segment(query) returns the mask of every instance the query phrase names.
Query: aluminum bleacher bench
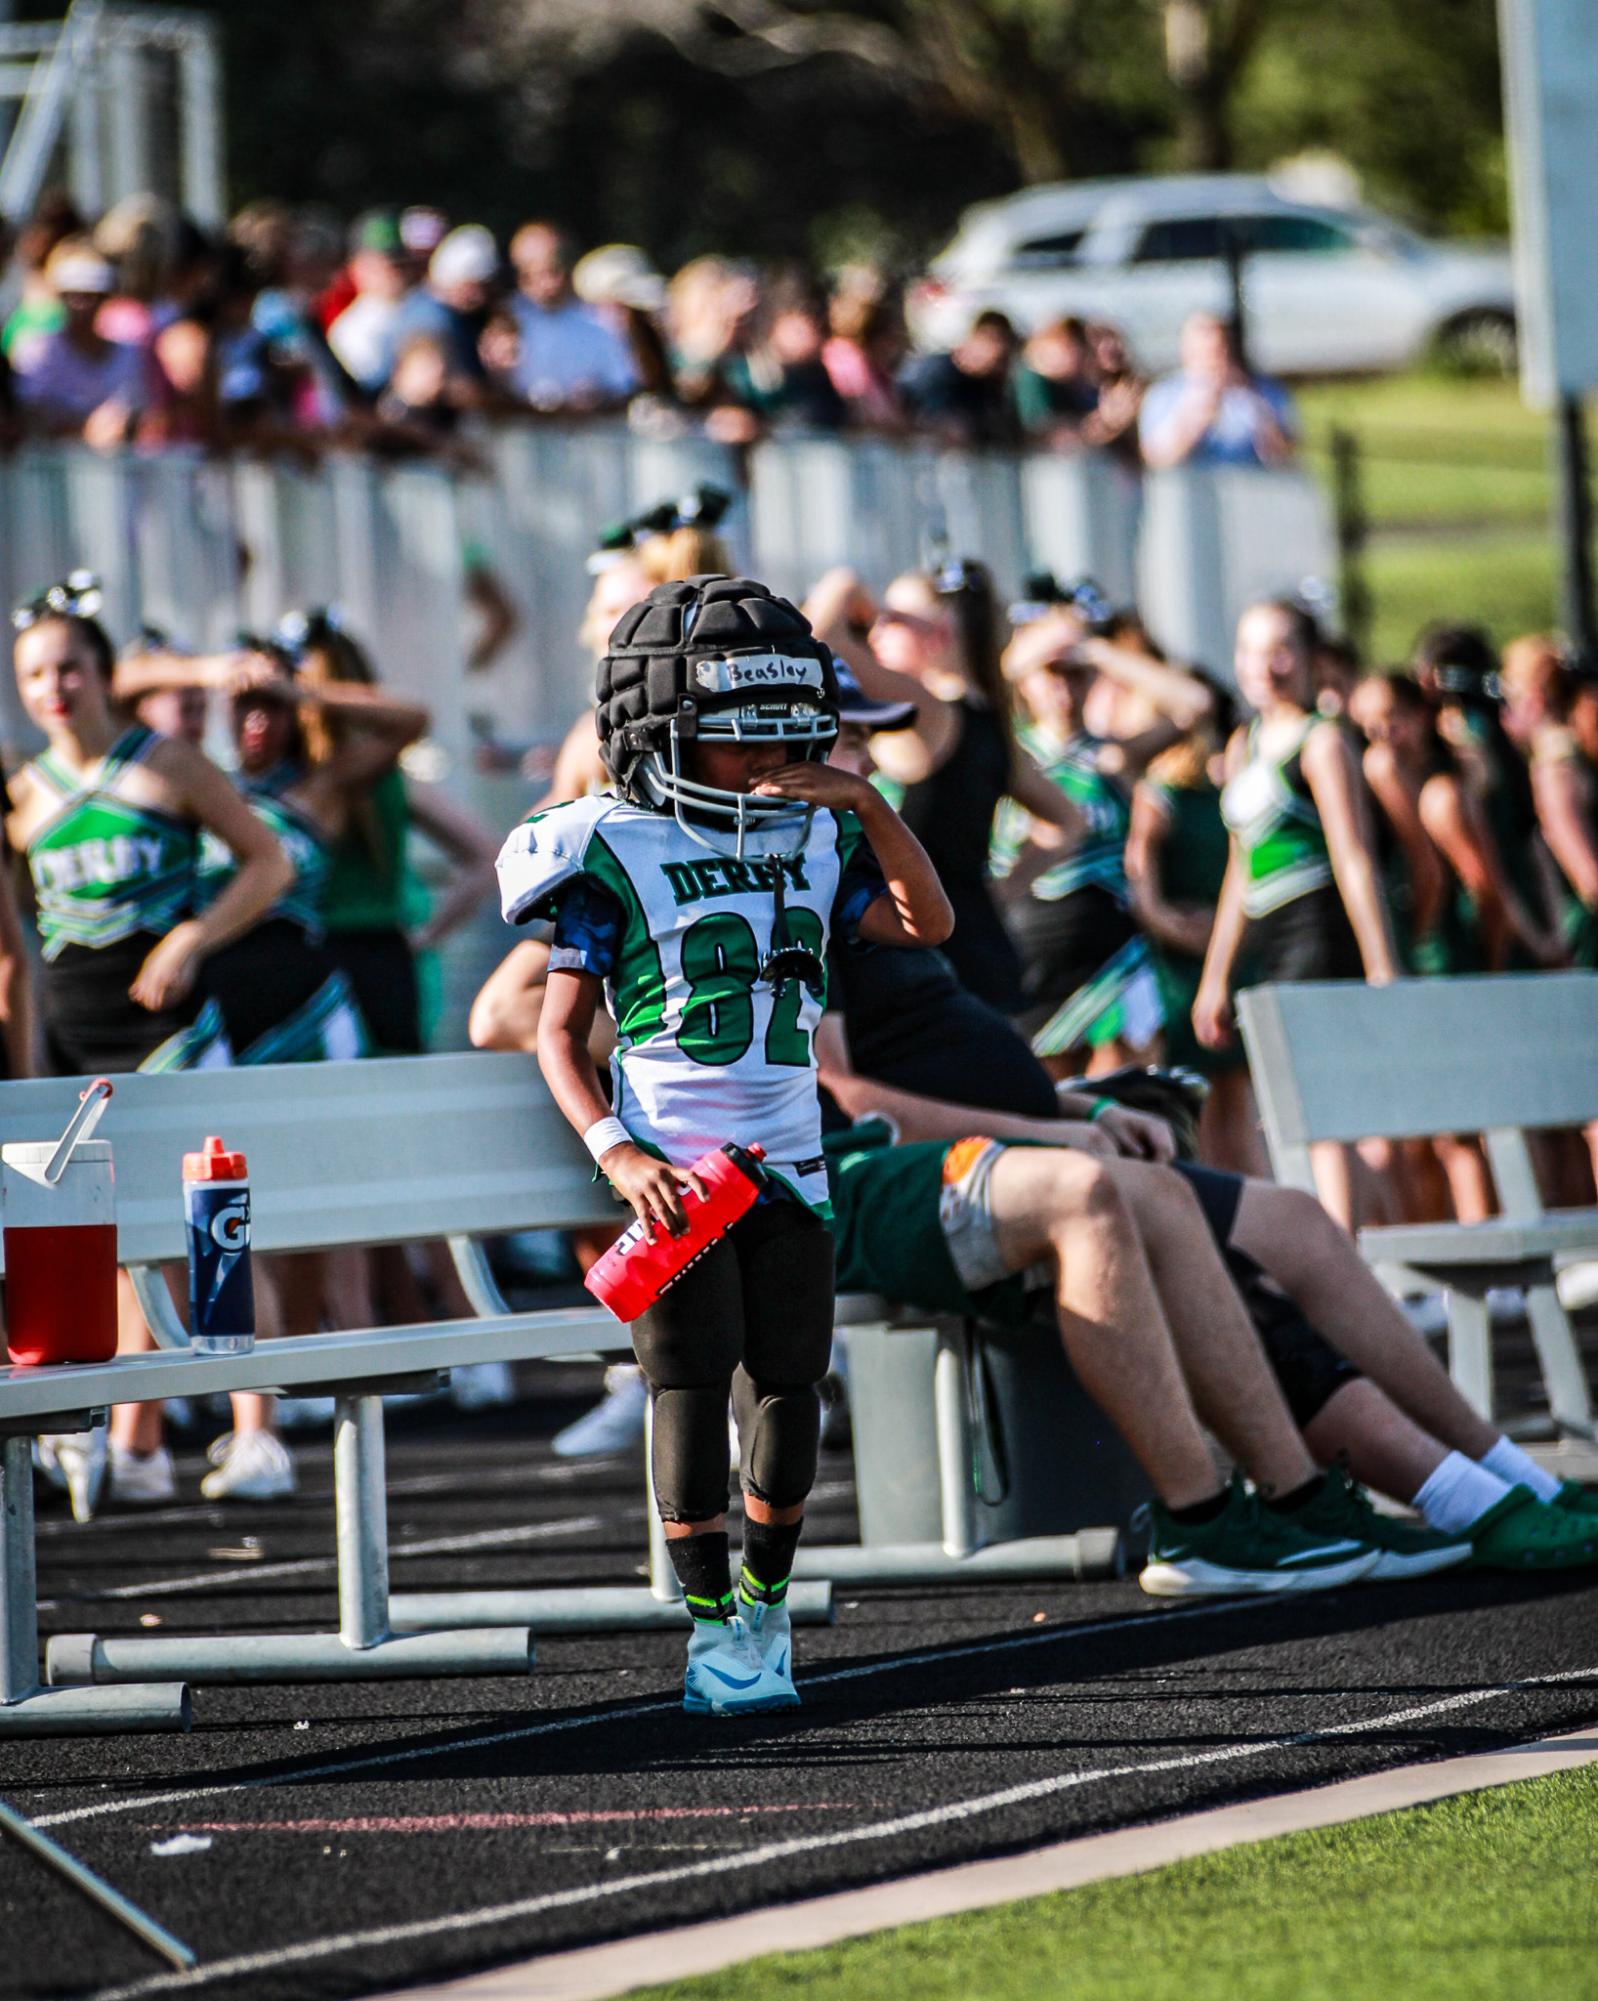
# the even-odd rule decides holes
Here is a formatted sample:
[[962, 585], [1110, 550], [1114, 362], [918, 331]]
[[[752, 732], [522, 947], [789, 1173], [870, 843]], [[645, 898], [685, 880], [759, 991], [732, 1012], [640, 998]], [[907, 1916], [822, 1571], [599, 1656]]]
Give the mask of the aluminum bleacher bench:
[[[182, 1727], [188, 1714], [182, 1681], [297, 1681], [528, 1670], [532, 1633], [680, 1624], [679, 1593], [651, 1507], [650, 1585], [389, 1596], [382, 1396], [434, 1383], [454, 1365], [631, 1353], [627, 1331], [599, 1306], [513, 1313], [497, 1291], [480, 1236], [616, 1220], [623, 1214], [552, 1101], [531, 1058], [482, 1054], [120, 1078], [101, 1130], [116, 1153], [119, 1249], [160, 1347], [102, 1364], [0, 1371], [0, 1732]], [[38, 1686], [30, 1435], [85, 1426], [111, 1404], [252, 1389], [333, 1394], [339, 1625], [337, 1633], [139, 1638], [57, 1635], [47, 1649], [48, 1687]], [[158, 1267], [185, 1256], [179, 1160], [211, 1131], [249, 1155], [256, 1254], [447, 1237], [475, 1315], [472, 1319], [260, 1342], [248, 1356], [195, 1355]], [[1110, 1572], [1119, 1555], [1113, 1530], [1031, 1538], [979, 1548], [973, 1501], [970, 1421], [964, 1391], [967, 1328], [940, 1322], [936, 1379], [942, 1544], [808, 1549], [789, 1601], [801, 1621], [831, 1618], [831, 1581], [927, 1582], [944, 1576], [1077, 1577]], [[0, 1084], [0, 1130], [8, 1141], [54, 1137], [73, 1088], [60, 1080]], [[881, 1300], [840, 1300], [840, 1320], [857, 1329], [929, 1326]]]
[[1263, 986], [1239, 995], [1239, 1017], [1273, 1167], [1280, 1181], [1314, 1192], [1309, 1149], [1318, 1142], [1481, 1133], [1502, 1214], [1477, 1224], [1437, 1223], [1366, 1228], [1359, 1235], [1361, 1251], [1394, 1291], [1443, 1287], [1448, 1295], [1450, 1372], [1461, 1391], [1484, 1417], [1494, 1415], [1489, 1289], [1521, 1286], [1553, 1422], [1562, 1432], [1593, 1438], [1593, 1403], [1582, 1361], [1554, 1284], [1555, 1259], [1598, 1255], [1598, 1209], [1550, 1211], [1544, 1207], [1525, 1138], [1527, 1131], [1582, 1126], [1598, 1118], [1598, 974], [1551, 973], [1399, 982], [1379, 989], [1348, 982]]

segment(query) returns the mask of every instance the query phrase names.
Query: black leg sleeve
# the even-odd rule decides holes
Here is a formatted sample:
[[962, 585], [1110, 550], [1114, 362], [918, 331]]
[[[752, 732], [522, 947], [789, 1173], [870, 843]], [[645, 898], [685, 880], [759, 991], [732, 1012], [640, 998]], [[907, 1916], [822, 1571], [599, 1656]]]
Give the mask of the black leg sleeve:
[[745, 1296], [746, 1330], [743, 1365], [735, 1379], [744, 1491], [776, 1508], [788, 1508], [805, 1500], [815, 1479], [821, 1412], [816, 1388], [829, 1367], [835, 1298], [832, 1236], [824, 1224], [797, 1203], [780, 1202], [756, 1212], [761, 1225], [738, 1243]]
[[731, 1380], [743, 1349], [743, 1287], [733, 1236], [706, 1252], [633, 1326], [633, 1349], [650, 1389], [653, 1420], [653, 1478], [657, 1510], [664, 1521], [692, 1523], [712, 1519], [726, 1510], [728, 1483], [726, 1412]]

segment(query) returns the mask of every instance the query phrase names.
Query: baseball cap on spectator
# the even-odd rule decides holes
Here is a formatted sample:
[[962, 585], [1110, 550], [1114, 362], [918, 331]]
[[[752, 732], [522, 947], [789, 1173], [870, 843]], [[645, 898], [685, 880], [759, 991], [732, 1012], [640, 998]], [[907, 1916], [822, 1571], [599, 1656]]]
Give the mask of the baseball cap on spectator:
[[358, 217], [350, 232], [350, 248], [352, 252], [369, 251], [392, 256], [402, 255], [404, 248], [400, 234], [399, 221], [392, 210], [379, 208], [366, 211]]
[[587, 252], [575, 265], [572, 275], [573, 290], [584, 302], [592, 305], [616, 304], [648, 312], [657, 312], [663, 307], [666, 294], [665, 281], [639, 246], [625, 243], [611, 243]]
[[405, 208], [398, 218], [399, 236], [404, 249], [412, 255], [424, 258], [429, 257], [445, 237], [448, 228], [447, 217], [435, 207], [418, 205]]
[[46, 264], [46, 276], [58, 295], [108, 295], [114, 290], [115, 276], [112, 264], [81, 239], [70, 239], [57, 246]]
[[915, 721], [918, 711], [914, 702], [876, 702], [869, 697], [846, 662], [834, 654], [833, 661], [839, 698], [839, 716], [842, 723], [853, 724], [872, 731], [891, 731], [907, 727]]
[[500, 259], [493, 235], [485, 226], [465, 223], [444, 235], [432, 253], [428, 269], [429, 278], [436, 286], [451, 287], [466, 284], [489, 284], [498, 272]]

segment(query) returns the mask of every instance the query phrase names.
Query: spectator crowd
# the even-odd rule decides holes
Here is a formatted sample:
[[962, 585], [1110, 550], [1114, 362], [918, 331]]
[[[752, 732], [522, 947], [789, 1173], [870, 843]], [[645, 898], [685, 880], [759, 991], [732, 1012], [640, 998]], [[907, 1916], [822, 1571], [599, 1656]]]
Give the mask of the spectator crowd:
[[54, 192], [8, 243], [0, 223], [0, 444], [27, 438], [79, 438], [96, 448], [184, 446], [314, 451], [333, 445], [405, 453], [468, 453], [471, 421], [523, 414], [619, 414], [646, 436], [702, 435], [732, 445], [787, 431], [921, 435], [966, 446], [1105, 449], [1130, 465], [1184, 462], [1283, 464], [1294, 452], [1295, 420], [1285, 391], [1243, 367], [1230, 328], [1207, 314], [1188, 323], [1177, 372], [1146, 385], [1114, 326], [1065, 317], [1024, 333], [999, 311], [982, 311], [948, 352], [917, 352], [906, 323], [903, 278], [864, 262], [821, 277], [798, 267], [766, 269], [718, 255], [698, 256], [667, 278], [637, 245], [611, 242], [580, 254], [554, 222], [529, 220], [502, 245], [488, 228], [426, 206], [368, 210], [347, 227], [329, 211], [258, 200], [213, 234], [156, 195], [129, 196], [96, 221]]

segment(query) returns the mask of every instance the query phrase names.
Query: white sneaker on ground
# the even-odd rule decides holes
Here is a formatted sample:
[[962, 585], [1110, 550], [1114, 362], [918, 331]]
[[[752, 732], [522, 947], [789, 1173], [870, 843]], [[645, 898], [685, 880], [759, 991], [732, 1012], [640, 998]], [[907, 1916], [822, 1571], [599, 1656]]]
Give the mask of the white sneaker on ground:
[[135, 1505], [154, 1505], [175, 1500], [177, 1493], [174, 1463], [170, 1451], [163, 1446], [148, 1454], [139, 1454], [113, 1440], [109, 1445], [109, 1498], [120, 1503]]
[[631, 1365], [614, 1365], [606, 1371], [604, 1396], [601, 1401], [556, 1435], [551, 1446], [557, 1456], [569, 1458], [615, 1454], [631, 1447], [643, 1438], [648, 1398], [647, 1387], [640, 1371]]
[[1433, 1292], [1423, 1295], [1407, 1298], [1400, 1302], [1401, 1309], [1415, 1331], [1423, 1337], [1436, 1338], [1449, 1332], [1447, 1296], [1442, 1292]]
[[725, 1625], [695, 1622], [689, 1641], [683, 1707], [687, 1713], [720, 1716], [744, 1715], [797, 1706], [799, 1700], [791, 1682], [776, 1674], [767, 1664], [742, 1617], [735, 1616]]
[[227, 1433], [207, 1450], [214, 1470], [203, 1478], [200, 1489], [205, 1498], [262, 1501], [284, 1498], [294, 1493], [297, 1484], [293, 1456], [273, 1432], [257, 1430], [243, 1433]]
[[745, 1600], [740, 1592], [738, 1599], [739, 1611], [748, 1628], [751, 1640], [762, 1659], [769, 1675], [783, 1687], [792, 1698], [791, 1706], [798, 1706], [799, 1698], [793, 1682], [791, 1620], [786, 1604], [773, 1605]]
[[1574, 1312], [1598, 1304], [1598, 1260], [1585, 1260], [1562, 1267], [1556, 1274], [1556, 1288], [1560, 1302], [1567, 1312]]
[[107, 1434], [101, 1429], [70, 1433], [41, 1435], [35, 1443], [38, 1467], [50, 1482], [67, 1493], [74, 1519], [83, 1523], [93, 1518], [104, 1485], [107, 1467]]
[[456, 1410], [471, 1411], [504, 1406], [514, 1401], [515, 1391], [511, 1366], [505, 1362], [487, 1362], [458, 1368], [451, 1372], [450, 1398]]

